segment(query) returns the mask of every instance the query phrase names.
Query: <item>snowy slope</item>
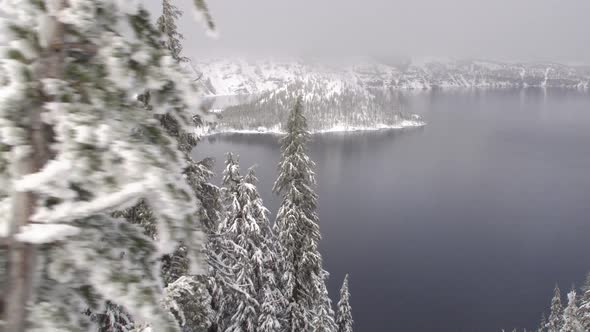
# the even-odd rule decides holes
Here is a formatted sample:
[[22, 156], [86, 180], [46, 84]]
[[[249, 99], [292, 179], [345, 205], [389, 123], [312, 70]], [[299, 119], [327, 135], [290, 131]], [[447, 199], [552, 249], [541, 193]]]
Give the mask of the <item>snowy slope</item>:
[[552, 63], [505, 63], [476, 60], [442, 60], [428, 59], [414, 60], [403, 64], [387, 65], [368, 59], [364, 59], [352, 64], [326, 65], [315, 62], [262, 60], [250, 61], [239, 59], [225, 59], [201, 62], [197, 64], [197, 69], [203, 72], [203, 84], [208, 95], [254, 94], [272, 90], [286, 85], [291, 82], [312, 80], [321, 81], [335, 91], [344, 86], [358, 90], [371, 89], [414, 89], [459, 88], [550, 87], [589, 88], [590, 72], [589, 68], [569, 66]]

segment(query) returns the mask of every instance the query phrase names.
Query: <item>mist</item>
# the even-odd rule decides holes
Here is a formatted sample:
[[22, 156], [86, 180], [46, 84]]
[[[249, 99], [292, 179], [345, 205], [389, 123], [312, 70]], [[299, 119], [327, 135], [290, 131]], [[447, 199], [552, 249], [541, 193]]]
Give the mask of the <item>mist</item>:
[[[504, 0], [484, 1], [462, 0], [386, 0], [344, 1], [334, 0], [312, 1], [308, 0], [294, 1], [259, 0], [247, 1], [215, 0], [208, 3], [218, 28], [219, 39], [208, 38], [194, 19], [191, 10], [192, 1], [184, 0], [176, 4], [186, 12], [179, 25], [185, 36], [185, 50], [190, 57], [250, 55], [259, 56], [368, 56], [389, 57], [422, 57], [427, 56], [461, 58], [481, 58], [499, 60], [578, 62], [587, 63], [590, 56], [590, 45], [588, 36], [590, 1], [582, 0]], [[159, 1], [149, 0], [148, 5], [155, 15], [159, 14]]]

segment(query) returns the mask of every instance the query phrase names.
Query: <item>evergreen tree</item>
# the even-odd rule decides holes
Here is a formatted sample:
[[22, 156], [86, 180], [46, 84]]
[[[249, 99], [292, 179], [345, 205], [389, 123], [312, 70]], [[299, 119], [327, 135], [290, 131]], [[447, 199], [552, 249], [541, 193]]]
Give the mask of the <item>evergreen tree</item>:
[[227, 239], [236, 250], [233, 258], [236, 263], [232, 272], [233, 277], [232, 284], [226, 295], [227, 310], [232, 314], [223, 324], [225, 331], [240, 331], [249, 332], [255, 330], [259, 308], [259, 304], [256, 299], [256, 286], [253, 279], [255, 274], [253, 263], [254, 257], [250, 256], [259, 250], [260, 243], [254, 243], [250, 238], [253, 233], [258, 231], [258, 225], [252, 213], [251, 204], [243, 178], [240, 174], [239, 164], [232, 154], [228, 152], [223, 178], [222, 194], [226, 213], [222, 226], [222, 231]]
[[125, 312], [124, 308], [109, 301], [106, 302], [106, 308], [104, 312], [100, 314], [92, 315], [92, 320], [96, 322], [99, 327], [97, 332], [127, 332], [133, 330], [133, 322], [130, 316]]
[[563, 309], [561, 299], [560, 288], [556, 285], [554, 291], [554, 295], [551, 302], [551, 310], [549, 318], [547, 324], [547, 332], [560, 332], [563, 325]]
[[208, 303], [210, 303], [210, 294], [204, 284], [198, 281], [198, 277], [194, 276], [181, 276], [172, 283], [167, 286], [165, 290], [165, 296], [162, 305], [172, 313], [178, 322], [183, 332], [206, 332], [211, 324], [210, 320], [213, 316], [212, 310]]
[[322, 277], [322, 279], [317, 281], [317, 283], [321, 288], [319, 303], [312, 321], [313, 331], [322, 332], [335, 332], [339, 329], [334, 319], [335, 315], [332, 307], [332, 303], [329, 297], [325, 282], [327, 278], [328, 273], [324, 271], [325, 277]]
[[[190, 127], [188, 132], [178, 120], [168, 113], [156, 115], [161, 127], [176, 140], [179, 149], [183, 154], [187, 165], [183, 171], [184, 175], [189, 179], [188, 183], [193, 185], [199, 181], [196, 177], [202, 175], [191, 156], [191, 152], [198, 142]], [[168, 0], [162, 0], [163, 11], [157, 22], [158, 28], [164, 37], [161, 46], [168, 51], [177, 64], [187, 60], [181, 56], [182, 48], [181, 40], [182, 36], [177, 30], [176, 20], [183, 14]], [[173, 282], [181, 276], [187, 274], [188, 268], [188, 258], [186, 254], [186, 248], [181, 244], [172, 254], [164, 256], [162, 260], [162, 274], [165, 286]], [[153, 214], [143, 200], [125, 211], [118, 212], [117, 216], [123, 216], [128, 221], [141, 226], [145, 229], [145, 234], [153, 238], [157, 238], [156, 221]], [[152, 93], [147, 89], [138, 98], [147, 110], [152, 110]], [[194, 116], [190, 121], [197, 126], [201, 124], [202, 119]], [[194, 193], [199, 196], [198, 188], [192, 188]]]
[[264, 207], [263, 202], [255, 186], [258, 181], [255, 175], [254, 169], [250, 168], [247, 174], [244, 178], [245, 185], [251, 189], [248, 191], [252, 205], [252, 214], [257, 222], [259, 227], [259, 232], [253, 234], [258, 238], [257, 242], [261, 244], [259, 253], [255, 253], [255, 278], [256, 288], [258, 289], [257, 298], [260, 307], [256, 331], [261, 332], [270, 332], [281, 331], [282, 323], [286, 302], [280, 290], [279, 283], [281, 262], [275, 235], [271, 228], [268, 216], [268, 210]]
[[579, 309], [577, 305], [577, 299], [575, 290], [571, 290], [567, 295], [568, 299], [568, 304], [563, 313], [563, 325], [560, 332], [585, 332], [580, 317]]
[[537, 330], [539, 332], [546, 332], [547, 330], [547, 320], [544, 312], [542, 315], [542, 317], [539, 326]]
[[338, 303], [338, 307], [336, 319], [336, 322], [338, 326], [338, 332], [353, 332], [353, 327], [352, 310], [349, 301], [350, 296], [348, 282], [348, 273], [344, 279], [343, 284], [340, 291], [340, 300]]
[[286, 329], [291, 332], [323, 330], [324, 326], [315, 326], [312, 322], [318, 322], [317, 316], [321, 313], [332, 319], [332, 323], [327, 319], [322, 320], [322, 324], [333, 325], [333, 320], [326, 306], [325, 282], [326, 274], [322, 267], [322, 259], [319, 250], [320, 232], [317, 213], [317, 196], [313, 190], [315, 184], [314, 163], [308, 156], [306, 151], [310, 136], [304, 115], [302, 102], [299, 98], [289, 116], [286, 128], [288, 134], [281, 140], [282, 148], [281, 159], [279, 163], [279, 175], [272, 189], [283, 198], [274, 227], [281, 250], [283, 262], [282, 282], [284, 290], [284, 295], [288, 304], [286, 312]]
[[[2, 2], [3, 21], [11, 43], [1, 59], [0, 146], [0, 228], [9, 230], [9, 237], [13, 239], [9, 257], [9, 292], [5, 313], [6, 331], [22, 331], [27, 315], [27, 294], [32, 294], [31, 331], [78, 331], [89, 323], [83, 309], [99, 312], [105, 300], [120, 304], [137, 320], [148, 322], [158, 331], [177, 331], [176, 327], [169, 315], [158, 307], [163, 292], [158, 265], [161, 257], [173, 252], [181, 242], [185, 246], [191, 274], [204, 270], [200, 260], [203, 242], [198, 219], [198, 202], [183, 173], [187, 166], [187, 160], [162, 119], [171, 119], [177, 129], [187, 128], [204, 119], [200, 112], [196, 118], [185, 110], [198, 111], [200, 106], [190, 79], [161, 45], [160, 35], [151, 23], [147, 12], [134, 2], [110, 0], [98, 1], [74, 1], [10, 0]], [[154, 217], [155, 240], [145, 236], [137, 226], [112, 217], [112, 212], [131, 206], [141, 200]], [[39, 287], [32, 292], [33, 270]], [[151, 91], [143, 100], [137, 100], [136, 95]], [[144, 107], [146, 98], [150, 99], [149, 108]]]
[[[210, 275], [206, 276], [199, 276], [189, 275], [189, 262], [186, 245], [180, 244], [172, 254], [163, 256], [161, 271], [165, 287], [174, 287], [176, 296], [175, 303], [183, 303], [184, 316], [196, 318], [204, 318], [205, 313], [211, 315], [197, 324], [194, 318], [190, 324], [186, 323], [176, 311], [172, 310], [175, 317], [182, 326], [184, 331], [200, 331], [215, 324], [214, 300], [212, 295], [213, 289], [217, 289], [216, 284], [219, 276], [216, 272], [216, 260], [211, 249], [217, 240], [213, 239], [207, 243], [203, 249], [208, 263]], [[192, 159], [191, 154], [198, 141], [194, 134], [188, 132], [172, 117], [166, 113], [158, 117], [160, 124], [168, 134], [176, 139], [178, 147], [183, 154], [187, 164], [183, 172], [193, 192], [201, 203], [199, 208], [198, 215], [206, 234], [215, 236], [220, 208], [218, 193], [218, 188], [208, 182], [212, 175], [212, 162], [209, 158], [197, 163]], [[163, 47], [169, 50], [172, 57], [178, 64], [189, 60], [182, 55], [182, 36], [177, 30], [177, 21], [183, 13], [168, 0], [163, 0], [162, 5], [163, 12], [157, 23], [159, 31], [164, 35]], [[153, 238], [157, 237], [155, 220], [151, 211], [141, 200], [137, 205], [121, 213], [129, 222], [141, 225], [147, 235]], [[147, 91], [139, 97], [147, 109], [151, 109], [151, 92]], [[193, 124], [197, 126], [202, 125], [202, 118], [193, 116]], [[200, 10], [208, 10], [203, 2], [198, 4]], [[181, 280], [190, 280], [190, 282], [178, 282]], [[207, 291], [207, 297], [202, 291]]]
[[198, 282], [207, 288], [209, 295], [209, 303], [204, 304], [211, 308], [210, 325], [208, 331], [211, 332], [221, 331], [220, 325], [228, 314], [225, 305], [226, 292], [232, 282], [232, 266], [236, 263], [233, 259], [235, 256], [234, 249], [219, 230], [220, 226], [223, 208], [221, 202], [221, 189], [207, 181], [213, 176], [212, 168], [213, 166], [211, 159], [206, 159], [197, 164], [197, 169], [202, 175], [194, 179], [200, 180], [191, 185], [200, 193], [196, 196], [202, 201], [201, 216], [207, 237], [207, 242], [205, 248], [205, 253], [209, 267], [209, 276], [198, 276]]
[[580, 318], [584, 327], [586, 331], [590, 331], [590, 273], [588, 273], [586, 277], [585, 281], [581, 288], [580, 305]]
[[165, 47], [169, 49], [174, 59], [179, 62], [184, 62], [189, 59], [181, 55], [183, 47], [181, 41], [184, 38], [182, 34], [178, 32], [177, 21], [183, 14], [170, 0], [162, 0], [162, 14], [157, 21], [158, 29], [166, 36]]
[[277, 254], [268, 218], [268, 211], [264, 206], [256, 187], [257, 178], [251, 168], [245, 177], [241, 176], [238, 162], [232, 154], [228, 154], [223, 182], [224, 186], [223, 190], [226, 207], [226, 217], [223, 224], [223, 230], [234, 247], [238, 248], [236, 259], [239, 263], [234, 271], [235, 277], [234, 284], [241, 289], [232, 289], [228, 300], [236, 310], [228, 325], [228, 331], [278, 331], [280, 327], [279, 317], [281, 296], [276, 283], [276, 274]]

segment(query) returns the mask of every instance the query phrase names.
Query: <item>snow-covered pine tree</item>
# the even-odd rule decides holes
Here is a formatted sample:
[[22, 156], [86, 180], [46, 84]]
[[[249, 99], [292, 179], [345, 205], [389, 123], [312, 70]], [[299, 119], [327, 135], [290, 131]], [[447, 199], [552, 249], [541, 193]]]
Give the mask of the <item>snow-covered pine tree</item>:
[[588, 273], [584, 282], [581, 288], [580, 303], [579, 309], [580, 311], [580, 318], [584, 327], [586, 331], [590, 331], [590, 273]]
[[105, 310], [102, 314], [92, 314], [92, 320], [95, 321], [98, 326], [98, 332], [126, 332], [131, 331], [133, 327], [133, 323], [130, 316], [125, 312], [124, 308], [107, 300]]
[[280, 321], [284, 305], [284, 301], [276, 280], [278, 260], [274, 238], [268, 219], [268, 211], [264, 206], [256, 187], [257, 180], [252, 168], [245, 177], [241, 175], [238, 160], [230, 153], [227, 158], [226, 165], [223, 175], [223, 193], [225, 208], [225, 216], [221, 230], [223, 235], [235, 250], [233, 259], [236, 263], [233, 271], [233, 279], [226, 290], [225, 307], [233, 314], [222, 324], [226, 331], [280, 331], [281, 327]]
[[325, 303], [325, 280], [326, 274], [322, 267], [322, 260], [319, 250], [320, 232], [317, 213], [317, 196], [313, 190], [315, 184], [314, 163], [307, 154], [307, 147], [310, 137], [303, 111], [302, 99], [298, 98], [296, 103], [289, 115], [286, 127], [287, 135], [281, 140], [282, 148], [281, 159], [279, 163], [279, 175], [272, 190], [283, 198], [274, 227], [277, 238], [281, 248], [281, 254], [283, 261], [282, 283], [285, 297], [288, 303], [286, 314], [286, 330], [291, 331], [313, 331], [321, 327], [311, 325]]
[[547, 332], [560, 332], [563, 325], [563, 308], [561, 300], [561, 294], [558, 285], [556, 285], [554, 291], [554, 295], [551, 301], [550, 315], [548, 319], [547, 326]]
[[336, 321], [338, 328], [337, 332], [353, 332], [353, 326], [352, 311], [349, 300], [350, 299], [349, 286], [349, 278], [348, 273], [344, 279], [340, 292], [340, 299], [338, 303], [337, 313], [336, 317]]
[[244, 178], [244, 184], [248, 189], [249, 198], [252, 203], [251, 207], [251, 212], [255, 219], [259, 227], [259, 232], [254, 233], [255, 238], [259, 238], [255, 242], [261, 243], [260, 252], [253, 254], [255, 276], [254, 281], [256, 285], [257, 293], [257, 300], [260, 306], [257, 324], [256, 331], [261, 332], [274, 332], [281, 331], [284, 312], [287, 304], [280, 289], [279, 283], [281, 262], [278, 250], [279, 247], [269, 222], [268, 215], [268, 210], [264, 207], [262, 199], [259, 194], [256, 187], [258, 180], [256, 177], [254, 169], [250, 168], [247, 174]]
[[[162, 47], [168, 49], [173, 59], [179, 64], [188, 59], [181, 55], [182, 47], [181, 41], [182, 36], [177, 30], [176, 21], [182, 16], [182, 12], [178, 9], [168, 0], [162, 0], [162, 13], [157, 22], [158, 29], [163, 36]], [[156, 117], [167, 133], [177, 141], [179, 150], [183, 153], [188, 165], [183, 172], [188, 177], [193, 179], [203, 173], [195, 169], [195, 164], [190, 153], [197, 143], [197, 138], [192, 132], [193, 127], [187, 132], [183, 126], [173, 117], [168, 114], [160, 114]], [[186, 252], [186, 248], [181, 245], [170, 255], [164, 255], [162, 263], [162, 273], [165, 286], [173, 282], [188, 271], [188, 262]], [[156, 220], [148, 207], [143, 200], [132, 207], [118, 214], [125, 217], [129, 222], [140, 225], [144, 228], [146, 234], [154, 239], [157, 235]], [[151, 110], [151, 92], [147, 90], [138, 97], [146, 109]], [[199, 117], [193, 117], [192, 122], [197, 126], [201, 124]], [[197, 179], [188, 183], [198, 182]], [[198, 194], [194, 188], [194, 193]]]
[[199, 176], [189, 176], [189, 182], [195, 191], [198, 199], [203, 203], [200, 212], [202, 223], [207, 236], [207, 242], [205, 248], [205, 254], [209, 267], [209, 274], [197, 277], [198, 284], [206, 286], [209, 294], [209, 302], [202, 305], [210, 308], [211, 317], [209, 319], [210, 325], [208, 329], [209, 332], [221, 331], [219, 325], [223, 320], [227, 313], [224, 301], [226, 296], [225, 291], [231, 283], [232, 271], [231, 266], [226, 266], [224, 262], [235, 263], [231, 259], [234, 255], [234, 248], [230, 246], [225, 237], [220, 232], [219, 228], [222, 216], [221, 191], [218, 187], [210, 183], [209, 179], [214, 175], [212, 171], [213, 163], [212, 159], [205, 159], [193, 165], [194, 168], [191, 173]]
[[[215, 285], [219, 276], [215, 271], [217, 267], [211, 248], [218, 247], [212, 244], [218, 241], [214, 239], [205, 245], [205, 253], [211, 275], [199, 276], [188, 275], [189, 265], [186, 246], [182, 244], [170, 255], [165, 255], [162, 259], [162, 276], [166, 289], [174, 286], [175, 303], [182, 303], [183, 312], [173, 311], [174, 316], [182, 326], [183, 331], [201, 331], [211, 325], [215, 318], [212, 309], [213, 303], [211, 295], [205, 296], [203, 291], [218, 289]], [[212, 161], [208, 159], [196, 163], [191, 157], [191, 153], [198, 141], [197, 137], [193, 134], [184, 130], [174, 118], [166, 114], [158, 117], [161, 125], [171, 137], [174, 137], [187, 162], [187, 166], [183, 172], [194, 193], [201, 203], [199, 209], [199, 218], [206, 233], [214, 236], [219, 218], [220, 207], [218, 199], [218, 188], [208, 182], [211, 176]], [[182, 54], [181, 34], [177, 30], [177, 21], [183, 13], [168, 0], [162, 0], [162, 14], [158, 20], [157, 25], [164, 38], [163, 47], [168, 49], [177, 63], [188, 61]], [[120, 212], [129, 222], [141, 225], [149, 237], [156, 237], [155, 220], [151, 211], [141, 200], [138, 204], [124, 211]], [[146, 108], [151, 109], [151, 92], [147, 91], [139, 97]], [[204, 313], [212, 315], [198, 323], [195, 318], [202, 318]], [[200, 125], [202, 119], [194, 116], [193, 121], [196, 126]], [[193, 317], [192, 322], [186, 323], [181, 317]], [[178, 282], [181, 278], [191, 282]], [[188, 289], [181, 289], [184, 285]]]
[[226, 321], [230, 312], [226, 307], [226, 293], [233, 281], [233, 267], [237, 264], [235, 260], [235, 246], [228, 241], [226, 235], [222, 234], [220, 228], [223, 215], [223, 207], [221, 201], [221, 192], [220, 188], [210, 183], [210, 179], [214, 176], [213, 170], [213, 160], [208, 157], [199, 162], [191, 164], [185, 173], [189, 183], [201, 203], [201, 207], [199, 211], [201, 221], [207, 238], [204, 252], [208, 263], [209, 274], [195, 277], [197, 283], [206, 287], [209, 294], [208, 303], [203, 303], [200, 311], [207, 310], [212, 314], [209, 320], [210, 325], [206, 331], [213, 332], [222, 331], [222, 322]]
[[546, 332], [547, 330], [547, 320], [545, 314], [546, 313], [543, 313], [541, 319], [540, 324], [539, 322], [539, 327], [537, 328], [537, 332]]
[[162, 302], [162, 306], [170, 311], [179, 323], [180, 327], [183, 332], [206, 332], [211, 325], [210, 319], [214, 316], [209, 305], [203, 305], [210, 303], [210, 295], [205, 284], [199, 281], [197, 276], [181, 276], [171, 283], [165, 289], [165, 296]]
[[183, 14], [170, 0], [162, 0], [162, 13], [157, 22], [159, 30], [166, 36], [165, 47], [169, 49], [174, 59], [179, 62], [184, 62], [189, 59], [181, 55], [183, 47], [181, 41], [184, 38], [182, 34], [178, 32], [177, 21]]
[[568, 300], [568, 304], [563, 312], [563, 324], [559, 332], [585, 332], [584, 328], [583, 328], [579, 313], [579, 309], [577, 305], [577, 299], [575, 290], [571, 290], [567, 295]]
[[259, 286], [256, 268], [262, 261], [261, 248], [264, 243], [261, 240], [259, 225], [253, 212], [256, 212], [250, 199], [250, 190], [256, 190], [254, 186], [245, 183], [244, 179], [240, 174], [238, 159], [228, 152], [223, 178], [222, 194], [226, 212], [222, 227], [222, 232], [226, 238], [236, 250], [234, 259], [237, 263], [234, 267], [232, 285], [227, 291], [225, 300], [228, 304], [226, 308], [230, 309], [231, 315], [224, 324], [225, 330], [235, 332], [239, 331], [250, 332], [255, 331], [259, 312], [259, 303], [257, 299]]
[[[159, 34], [150, 22], [148, 13], [135, 2], [112, 0], [80, 0], [72, 1], [46, 0], [8, 0], [1, 3], [6, 49], [1, 60], [0, 81], [0, 184], [0, 229], [6, 229], [10, 247], [8, 289], [5, 316], [5, 331], [22, 331], [28, 314], [25, 305], [29, 300], [35, 303], [30, 314], [31, 330], [78, 331], [88, 321], [82, 313], [86, 307], [100, 313], [100, 304], [107, 300], [123, 305], [135, 319], [148, 322], [159, 331], [177, 331], [169, 315], [157, 306], [162, 292], [158, 267], [160, 257], [173, 251], [178, 243], [185, 243], [192, 271], [197, 273], [204, 267], [200, 262], [202, 237], [195, 218], [198, 204], [182, 173], [186, 166], [186, 161], [176, 142], [160, 125], [159, 117], [170, 116], [181, 128], [193, 125], [193, 115], [185, 110], [198, 111], [200, 103], [190, 79], [161, 45]], [[137, 226], [111, 218], [112, 211], [130, 206], [142, 198], [157, 219], [157, 242], [145, 237]], [[136, 96], [150, 90], [150, 108], [146, 110]], [[32, 287], [33, 271], [40, 287], [34, 293]]]
[[325, 277], [321, 276], [323, 277], [315, 283], [322, 288], [320, 292], [321, 296], [320, 301], [321, 301], [318, 305], [312, 322], [313, 330], [315, 332], [335, 332], [339, 329], [335, 321], [335, 316], [334, 312], [332, 308], [332, 303], [327, 290], [325, 283], [328, 273], [324, 270]]

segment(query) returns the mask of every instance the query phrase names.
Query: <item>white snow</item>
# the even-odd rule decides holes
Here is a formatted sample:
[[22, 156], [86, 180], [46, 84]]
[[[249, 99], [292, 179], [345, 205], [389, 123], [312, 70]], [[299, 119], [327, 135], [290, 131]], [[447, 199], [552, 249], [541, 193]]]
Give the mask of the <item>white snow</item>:
[[[80, 202], [74, 203], [68, 202], [59, 204], [55, 207], [51, 209], [43, 208], [39, 209], [32, 217], [33, 221], [47, 223], [69, 221], [79, 218], [85, 217], [99, 213], [103, 211], [108, 211], [124, 204], [131, 204], [137, 199], [143, 195], [149, 186], [145, 182], [139, 182], [127, 184], [124, 188], [116, 192], [109, 194], [103, 196], [87, 202]], [[26, 184], [31, 184], [35, 182], [30, 182]]]
[[78, 234], [79, 228], [70, 225], [62, 224], [30, 224], [22, 227], [19, 233], [14, 236], [18, 241], [23, 242], [36, 244], [40, 244], [63, 240], [64, 238]]
[[[425, 57], [413, 59], [407, 64], [384, 64], [368, 59], [357, 60], [353, 64], [336, 62], [328, 65], [312, 61], [303, 61], [295, 59], [279, 60], [212, 59], [200, 62], [196, 65], [203, 74], [203, 79], [208, 82], [213, 89], [205, 92], [210, 96], [256, 94], [274, 90], [297, 80], [304, 82], [319, 81], [330, 93], [338, 93], [342, 88], [362, 90], [369, 86], [373, 88], [412, 90], [426, 90], [436, 88], [502, 88], [523, 86], [526, 80], [543, 82], [548, 64], [527, 63], [517, 62], [513, 63], [481, 60], [457, 60], [441, 58]], [[552, 86], [576, 87], [589, 80], [588, 75], [575, 67], [559, 65], [559, 68], [551, 67], [559, 72], [554, 75], [566, 80], [552, 82], [550, 77], [546, 84]]]
[[10, 223], [12, 212], [12, 201], [10, 197], [0, 200], [0, 238], [8, 236], [10, 231]]
[[23, 177], [19, 180], [15, 182], [15, 186], [16, 190], [21, 191], [28, 191], [37, 189], [40, 186], [44, 185], [58, 177], [62, 176], [71, 169], [71, 162], [68, 160], [50, 160], [40, 172], [35, 173], [27, 175]]
[[141, 64], [146, 65], [149, 61], [151, 58], [151, 56], [147, 51], [143, 50], [139, 50], [132, 55], [132, 59], [137, 62]]
[[[311, 130], [311, 134], [320, 134], [329, 133], [350, 132], [373, 131], [399, 129], [424, 127], [426, 123], [418, 118], [414, 120], [402, 120], [394, 124], [379, 124], [370, 127], [358, 126], [350, 126], [342, 124], [339, 124], [329, 128], [315, 131]], [[278, 126], [268, 128], [259, 126], [256, 130], [224, 128], [220, 129], [210, 129], [207, 131], [198, 130], [196, 134], [202, 137], [223, 134], [262, 134], [283, 135], [286, 133]]]

